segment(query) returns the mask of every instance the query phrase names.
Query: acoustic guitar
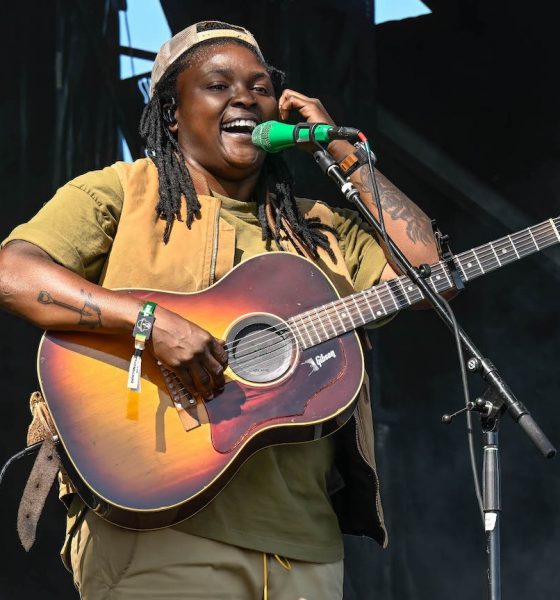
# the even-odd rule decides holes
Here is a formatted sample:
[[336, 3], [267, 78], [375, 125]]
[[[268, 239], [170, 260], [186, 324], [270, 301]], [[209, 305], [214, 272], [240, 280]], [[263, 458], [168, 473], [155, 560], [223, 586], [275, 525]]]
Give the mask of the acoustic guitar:
[[[194, 514], [214, 498], [253, 453], [273, 444], [308, 441], [333, 433], [351, 417], [364, 374], [363, 355], [355, 329], [384, 318], [422, 300], [422, 293], [405, 275], [341, 299], [327, 278], [312, 262], [297, 255], [277, 252], [260, 255], [241, 263], [216, 284], [200, 292], [187, 294], [148, 290], [120, 290], [180, 314], [225, 341], [229, 356], [226, 387], [209, 401], [190, 396], [175, 375], [158, 364], [149, 352], [144, 352], [140, 392], [127, 389], [128, 368], [134, 342], [130, 335], [100, 335], [92, 333], [47, 331], [42, 338], [38, 353], [38, 373], [42, 391], [57, 429], [63, 462], [86, 504], [111, 523], [131, 529], [154, 529], [171, 525]], [[457, 271], [466, 282], [560, 241], [560, 216], [452, 257]], [[433, 264], [429, 283], [438, 293], [454, 287], [446, 262]]]

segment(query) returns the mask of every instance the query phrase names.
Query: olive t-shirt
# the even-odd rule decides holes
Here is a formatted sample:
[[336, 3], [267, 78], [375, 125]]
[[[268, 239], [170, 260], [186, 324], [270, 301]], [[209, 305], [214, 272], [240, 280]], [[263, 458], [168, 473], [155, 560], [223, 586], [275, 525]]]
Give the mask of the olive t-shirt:
[[[244, 464], [232, 480], [212, 502], [192, 517], [174, 526], [178, 530], [255, 550], [313, 562], [333, 562], [343, 557], [342, 536], [327, 491], [327, 482], [332, 466], [334, 450], [332, 439], [325, 438], [313, 442], [280, 445], [260, 450]], [[115, 170], [110, 167], [78, 177], [59, 189], [56, 194], [28, 223], [18, 226], [3, 243], [16, 239], [26, 240], [40, 247], [59, 263], [93, 281], [98, 280], [117, 228], [123, 201], [123, 190]], [[335, 209], [333, 225], [339, 235], [339, 244], [355, 288], [360, 291], [377, 283], [387, 261], [371, 232], [354, 211]], [[235, 228], [235, 264], [271, 249], [263, 239], [255, 204], [238, 201], [215, 194], [221, 202], [220, 216]]]

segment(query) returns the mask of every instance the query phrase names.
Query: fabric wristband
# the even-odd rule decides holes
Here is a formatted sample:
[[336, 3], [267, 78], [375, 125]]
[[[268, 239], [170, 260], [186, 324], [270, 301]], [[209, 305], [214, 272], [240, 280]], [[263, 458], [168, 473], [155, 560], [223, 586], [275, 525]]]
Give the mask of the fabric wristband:
[[134, 346], [135, 349], [130, 362], [127, 387], [133, 391], [139, 392], [141, 389], [141, 373], [142, 353], [145, 347], [145, 343], [150, 339], [152, 332], [155, 319], [154, 314], [157, 304], [153, 302], [145, 302], [137, 317], [132, 335], [135, 341]]

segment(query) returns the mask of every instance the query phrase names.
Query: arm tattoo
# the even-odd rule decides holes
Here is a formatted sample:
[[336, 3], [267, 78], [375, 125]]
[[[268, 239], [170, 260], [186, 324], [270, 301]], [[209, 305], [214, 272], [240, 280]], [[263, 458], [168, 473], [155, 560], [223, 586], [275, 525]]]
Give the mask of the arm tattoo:
[[[415, 243], [420, 242], [426, 245], [433, 243], [433, 239], [431, 223], [427, 217], [408, 197], [392, 184], [383, 176], [377, 172], [376, 175], [381, 203], [383, 210], [394, 220], [400, 219], [406, 221], [406, 231], [409, 239]], [[373, 195], [372, 177], [368, 169], [362, 168], [359, 172], [361, 182], [354, 184], [359, 191]]]
[[84, 299], [84, 304], [81, 308], [73, 306], [55, 299], [52, 296], [48, 291], [41, 290], [37, 298], [38, 302], [45, 305], [52, 304], [76, 312], [80, 315], [79, 325], [87, 326], [93, 329], [101, 326], [101, 309], [93, 301], [91, 294], [87, 293], [83, 289], [79, 291]]

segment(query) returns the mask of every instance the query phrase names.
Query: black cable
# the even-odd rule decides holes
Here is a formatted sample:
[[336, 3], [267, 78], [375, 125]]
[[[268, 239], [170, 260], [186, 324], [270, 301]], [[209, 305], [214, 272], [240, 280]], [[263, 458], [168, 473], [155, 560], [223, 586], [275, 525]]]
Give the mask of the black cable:
[[2, 482], [6, 472], [10, 465], [17, 460], [23, 458], [28, 455], [34, 452], [38, 451], [43, 442], [42, 441], [31, 445], [22, 450], [14, 455], [4, 464], [0, 473], [0, 486]]
[[[476, 461], [472, 420], [472, 412], [466, 409], [467, 432], [470, 461], [477, 501], [483, 522], [484, 524], [484, 516], [479, 476]], [[470, 396], [465, 365], [463, 350], [459, 335], [457, 322], [454, 313], [446, 299], [440, 296], [441, 300], [444, 305], [453, 324], [453, 328], [461, 372], [463, 393], [464, 395], [465, 406], [469, 406], [469, 400]]]
[[[367, 152], [369, 172], [371, 177], [373, 194], [379, 218], [379, 222], [385, 244], [388, 252], [396, 265], [400, 264], [399, 260], [394, 255], [390, 244], [384, 222], [382, 206], [370, 150], [367, 140], [364, 144]], [[468, 406], [470, 397], [462, 345], [460, 339], [458, 325], [453, 311], [446, 299], [441, 296], [439, 296], [452, 322], [461, 372], [462, 384], [465, 402], [465, 406]], [[475, 454], [471, 410], [466, 410], [467, 428], [467, 433], [469, 448], [469, 454], [476, 496], [483, 523], [484, 518], [481, 489]]]

